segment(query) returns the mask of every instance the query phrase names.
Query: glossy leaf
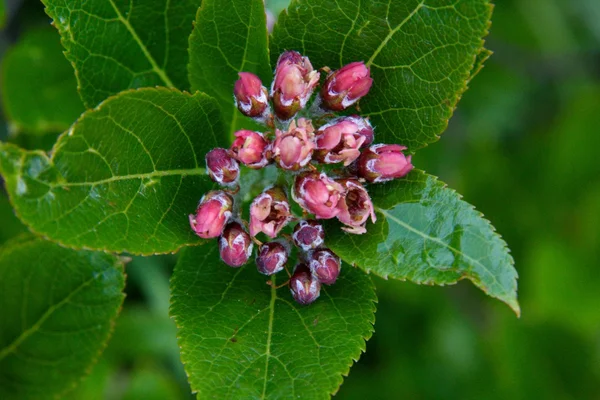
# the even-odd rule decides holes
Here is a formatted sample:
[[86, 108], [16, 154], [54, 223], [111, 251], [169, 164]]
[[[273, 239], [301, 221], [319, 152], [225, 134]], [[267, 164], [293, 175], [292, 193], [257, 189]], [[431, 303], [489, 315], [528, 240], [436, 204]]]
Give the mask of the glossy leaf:
[[0, 251], [0, 309], [0, 394], [0, 398], [7, 400], [51, 398], [60, 394], [74, 386], [91, 367], [106, 344], [124, 297], [122, 292], [124, 285], [123, 266], [117, 258], [108, 254], [66, 249], [50, 242], [30, 237], [6, 245]]
[[72, 62], [78, 80], [80, 95], [86, 107], [92, 108], [108, 97], [126, 89], [158, 86], [175, 87], [185, 91], [189, 88], [186, 67], [188, 61], [187, 48], [187, 39], [192, 29], [192, 22], [201, 0], [144, 0], [127, 2], [112, 0], [42, 0], [49, 15], [60, 32], [67, 59]]
[[482, 52], [483, 38], [486, 34], [491, 16], [491, 7], [488, 0], [460, 0], [452, 2], [438, 0], [374, 1], [333, 0], [293, 0], [287, 11], [282, 13], [274, 29], [271, 53], [277, 54], [286, 49], [295, 49], [310, 57], [315, 68], [326, 66], [336, 69], [347, 63], [362, 60], [370, 67], [374, 83], [369, 94], [360, 102], [361, 115], [370, 117], [377, 130], [377, 142], [404, 143], [412, 152], [436, 140], [444, 130], [461, 95], [465, 90], [477, 55]]
[[327, 235], [327, 245], [347, 262], [383, 277], [405, 280], [421, 284], [432, 284], [441, 285], [452, 284], [462, 279], [468, 279], [489, 295], [505, 302], [519, 315], [520, 311], [517, 299], [517, 273], [513, 266], [514, 262], [504, 242], [487, 220], [469, 204], [463, 201], [457, 193], [435, 178], [420, 171], [414, 171], [405, 178], [389, 183], [371, 186], [369, 190], [375, 205], [378, 220], [376, 224], [367, 226], [368, 232], [363, 235], [344, 234], [336, 223], [330, 223]]
[[267, 45], [267, 32], [264, 5], [263, 0], [205, 0], [198, 12], [194, 29], [189, 41], [190, 62], [189, 69], [189, 77], [193, 92], [198, 89], [218, 99], [223, 115], [225, 129], [231, 136], [234, 131], [243, 128], [247, 128], [252, 125], [252, 121], [241, 114], [235, 106], [233, 98], [233, 87], [240, 71], [254, 72], [260, 77], [264, 85], [268, 87], [272, 78]]
[[[215, 241], [202, 246], [183, 250], [172, 279], [172, 313], [179, 328], [179, 341], [183, 361], [193, 390], [203, 398], [295, 398], [326, 399], [337, 390], [352, 363], [365, 348], [365, 340], [372, 335], [376, 297], [372, 281], [362, 272], [345, 264], [336, 285], [322, 288], [320, 298], [308, 307], [295, 304], [287, 287], [275, 289], [265, 285], [267, 278], [259, 274], [251, 264], [235, 270], [218, 260], [218, 248]], [[277, 284], [284, 283], [285, 273], [277, 275]]]
[[193, 96], [173, 90], [147, 88], [123, 93], [108, 100], [95, 110], [89, 111], [65, 134], [60, 137], [49, 157], [41, 151], [26, 152], [11, 144], [0, 144], [0, 170], [6, 181], [6, 186], [19, 217], [34, 231], [70, 247], [145, 254], [172, 252], [183, 246], [200, 242], [190, 229], [187, 215], [195, 210], [198, 200], [212, 185], [204, 170], [204, 153], [220, 144], [222, 133], [219, 113], [214, 100], [200, 93]]
[[2, 100], [7, 118], [14, 131], [38, 134], [57, 133], [66, 130], [83, 112], [84, 108], [76, 90], [77, 84], [72, 68], [62, 54], [62, 48], [59, 38], [52, 29], [49, 27], [28, 32], [6, 55], [2, 63]]

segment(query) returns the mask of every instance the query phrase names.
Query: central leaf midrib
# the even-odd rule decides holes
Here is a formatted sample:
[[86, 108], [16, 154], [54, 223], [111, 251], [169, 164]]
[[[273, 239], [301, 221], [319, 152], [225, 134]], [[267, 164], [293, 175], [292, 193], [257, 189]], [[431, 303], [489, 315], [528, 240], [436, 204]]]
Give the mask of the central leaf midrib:
[[[188, 175], [197, 176], [206, 174], [206, 168], [193, 168], [191, 169], [180, 169], [161, 171], [155, 171], [147, 173], [133, 174], [118, 176], [113, 176], [113, 177], [95, 181], [81, 182], [59, 182], [47, 183], [51, 187], [66, 187], [89, 186], [94, 186], [118, 181], [140, 179], [146, 179], [158, 177]], [[40, 182], [45, 183], [47, 182]]]
[[263, 387], [263, 391], [260, 399], [265, 399], [266, 397], [267, 382], [268, 374], [269, 360], [271, 356], [270, 352], [270, 348], [272, 339], [273, 323], [274, 319], [274, 312], [275, 302], [277, 298], [276, 287], [276, 279], [274, 275], [271, 278], [271, 298], [269, 308], [270, 308], [269, 319], [266, 348], [265, 353], [265, 367]]
[[175, 86], [162, 68], [159, 67], [154, 58], [150, 53], [147, 48], [141, 40], [137, 33], [128, 20], [124, 18], [117, 6], [115, 5], [114, 0], [108, 0], [114, 10], [120, 22], [124, 25], [140, 48], [144, 55], [151, 65], [153, 70], [165, 84], [167, 87], [174, 88]]

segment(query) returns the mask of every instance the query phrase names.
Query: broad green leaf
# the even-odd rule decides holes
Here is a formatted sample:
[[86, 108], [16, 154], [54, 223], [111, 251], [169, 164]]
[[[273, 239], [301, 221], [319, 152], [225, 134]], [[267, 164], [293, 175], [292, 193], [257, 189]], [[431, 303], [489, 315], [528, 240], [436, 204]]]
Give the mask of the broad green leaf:
[[56, 133], [66, 130], [79, 116], [85, 110], [76, 90], [77, 84], [72, 68], [62, 54], [62, 47], [56, 33], [49, 27], [28, 32], [6, 55], [2, 64], [2, 100], [7, 119], [15, 131], [35, 134]]
[[377, 129], [377, 142], [400, 143], [406, 145], [412, 152], [438, 139], [440, 134], [444, 131], [471, 74], [477, 55], [482, 54], [483, 38], [487, 33], [492, 10], [488, 0], [459, 0], [451, 2], [445, 0], [365, 1], [343, 0], [293, 0], [287, 11], [282, 13], [274, 29], [271, 52], [277, 54], [286, 49], [296, 49], [309, 57], [315, 69], [328, 66], [334, 69], [353, 61], [364, 61], [370, 67], [374, 83], [369, 94], [360, 102], [361, 115], [369, 117]]
[[9, 201], [7, 196], [2, 191], [2, 186], [0, 183], [0, 219], [1, 223], [0, 234], [0, 245], [21, 233], [26, 232], [26, 228], [18, 219], [15, 215], [12, 206]]
[[194, 29], [189, 41], [190, 62], [189, 69], [189, 78], [193, 91], [200, 90], [212, 96], [219, 101], [225, 123], [225, 130], [231, 134], [238, 129], [251, 126], [252, 121], [244, 117], [235, 106], [233, 98], [233, 88], [239, 71], [253, 72], [259, 76], [265, 86], [269, 85], [272, 78], [267, 45], [267, 32], [264, 5], [262, 0], [205, 0], [198, 12]]
[[[340, 277], [334, 286], [322, 287], [320, 299], [308, 306], [300, 306], [294, 302], [287, 286], [275, 289], [266, 285], [267, 278], [259, 274], [253, 265], [247, 265], [239, 269], [230, 268], [219, 260], [217, 242], [212, 242], [199, 247], [183, 249], [172, 279], [172, 314], [178, 326], [181, 355], [193, 390], [198, 392], [200, 398], [292, 398], [325, 399], [336, 392], [353, 361], [358, 359], [373, 331], [376, 296], [370, 278], [360, 270], [344, 264]], [[277, 275], [277, 284], [284, 283], [285, 273]]]
[[35, 232], [70, 247], [142, 254], [173, 252], [185, 245], [194, 244], [200, 241], [191, 231], [187, 217], [195, 208], [200, 197], [212, 186], [204, 168], [204, 153], [220, 144], [222, 133], [219, 113], [215, 101], [201, 93], [191, 95], [168, 89], [151, 89], [147, 88], [122, 93], [103, 102], [101, 106], [84, 114], [69, 131], [61, 136], [51, 152], [51, 157], [40, 151], [25, 151], [13, 145], [0, 143], [0, 169], [18, 216]]
[[124, 297], [122, 292], [124, 285], [123, 265], [116, 257], [102, 253], [66, 249], [50, 242], [28, 237], [5, 245], [0, 251], [0, 328], [0, 398], [7, 400], [52, 398], [73, 387], [89, 370], [105, 346]]
[[197, 9], [200, 5], [201, 0], [142, 0], [132, 1], [102, 0], [42, 0], [53, 23], [59, 30], [67, 59], [73, 64], [78, 81], [81, 98], [87, 108], [92, 108], [108, 97], [126, 89], [157, 86], [174, 87], [185, 91], [189, 88], [186, 67], [188, 60], [187, 47], [187, 39], [192, 29], [192, 23]]
[[327, 234], [327, 245], [347, 262], [379, 276], [411, 281], [416, 283], [441, 285], [452, 284], [462, 279], [468, 279], [489, 295], [505, 302], [519, 315], [520, 311], [517, 299], [517, 273], [513, 266], [514, 262], [504, 242], [487, 220], [469, 204], [463, 201], [457, 193], [435, 178], [420, 171], [413, 171], [405, 179], [369, 187], [377, 215], [377, 223], [367, 225], [368, 231], [365, 235], [352, 235], [343, 233], [335, 222], [330, 224]]

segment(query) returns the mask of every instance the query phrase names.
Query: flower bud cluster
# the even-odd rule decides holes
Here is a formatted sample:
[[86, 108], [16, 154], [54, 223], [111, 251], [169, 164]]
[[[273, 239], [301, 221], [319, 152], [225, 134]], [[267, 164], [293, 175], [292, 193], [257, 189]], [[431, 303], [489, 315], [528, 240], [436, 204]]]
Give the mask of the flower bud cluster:
[[[279, 57], [270, 90], [266, 89], [259, 77], [249, 72], [240, 72], [234, 87], [235, 104], [242, 114], [265, 126], [264, 132], [241, 130], [236, 132], [230, 149], [216, 148], [206, 154], [207, 175], [224, 189], [207, 192], [202, 198], [194, 214], [189, 216], [191, 228], [201, 239], [217, 238], [221, 260], [233, 267], [241, 267], [251, 258], [255, 243], [257, 248], [255, 260], [259, 273], [270, 276], [284, 270], [288, 273], [290, 293], [299, 304], [310, 304], [318, 298], [322, 284], [329, 285], [336, 283], [341, 267], [341, 259], [325, 245], [325, 230], [319, 220], [336, 218], [343, 225], [342, 229], [351, 234], [366, 233], [368, 221], [376, 222], [374, 207], [366, 186], [403, 177], [412, 170], [411, 156], [403, 154], [407, 147], [395, 144], [374, 144], [374, 129], [368, 120], [357, 115], [335, 116], [332, 112], [343, 111], [367, 95], [373, 83], [369, 69], [363, 62], [354, 62], [328, 74], [318, 91], [321, 73], [314, 69], [308, 58], [295, 51], [286, 51]], [[250, 204], [248, 221], [243, 221], [239, 195], [240, 164], [251, 169], [260, 169], [271, 165], [280, 169], [277, 185], [266, 187]], [[291, 273], [287, 265], [293, 251], [298, 262]], [[299, 206], [303, 215], [295, 215], [293, 210]], [[334, 169], [326, 164], [338, 164], [339, 170]], [[312, 106], [307, 106], [316, 91]], [[294, 207], [289, 198], [299, 205]], [[263, 244], [259, 238], [268, 238]]]

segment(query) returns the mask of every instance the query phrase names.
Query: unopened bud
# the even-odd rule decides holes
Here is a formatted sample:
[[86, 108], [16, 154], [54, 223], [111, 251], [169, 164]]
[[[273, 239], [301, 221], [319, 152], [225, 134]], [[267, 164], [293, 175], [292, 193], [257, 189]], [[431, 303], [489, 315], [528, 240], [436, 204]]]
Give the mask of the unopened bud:
[[293, 274], [289, 282], [290, 290], [292, 295], [296, 302], [305, 305], [307, 305], [313, 302], [319, 297], [320, 293], [321, 284], [317, 278], [312, 274], [309, 268], [306, 264], [302, 263], [296, 266]]
[[237, 160], [250, 168], [256, 169], [264, 167], [269, 163], [271, 155], [271, 148], [269, 143], [264, 137], [262, 133], [248, 130], [240, 130], [234, 133], [236, 138], [231, 147], [231, 151]]
[[237, 108], [239, 109], [241, 113], [249, 117], [256, 118], [262, 117], [268, 110], [268, 91], [262, 84], [261, 80], [254, 74], [247, 72], [241, 72], [238, 74], [240, 78], [235, 84], [234, 89], [234, 94]]
[[219, 250], [221, 258], [227, 265], [234, 267], [239, 267], [245, 264], [248, 260], [252, 252], [253, 246], [253, 242], [249, 235], [239, 223], [234, 221], [228, 224], [225, 228], [219, 240]]
[[330, 74], [327, 78], [321, 91], [322, 104], [324, 108], [335, 111], [341, 111], [352, 105], [369, 92], [373, 81], [370, 77], [370, 69], [362, 62], [354, 62], [344, 66]]
[[344, 194], [344, 188], [325, 174], [316, 172], [304, 172], [297, 176], [294, 183], [293, 198], [300, 206], [320, 219], [329, 219], [335, 217], [339, 212], [337, 204]]
[[280, 120], [287, 120], [291, 118], [300, 110], [305, 107], [307, 102], [319, 81], [319, 72], [314, 70], [308, 58], [295, 51], [289, 51], [282, 53], [278, 60], [273, 83], [271, 89], [271, 96], [273, 100], [275, 113]]
[[255, 236], [261, 232], [272, 238], [276, 237], [282, 228], [290, 221], [291, 217], [290, 207], [286, 194], [279, 188], [275, 187], [267, 190], [254, 199], [250, 207], [250, 235]]
[[331, 285], [335, 283], [340, 272], [341, 264], [340, 258], [328, 249], [320, 249], [322, 250], [317, 250], [312, 253], [310, 259], [310, 269], [313, 275], [315, 275], [321, 283]]
[[310, 120], [300, 118], [296, 124], [296, 120], [291, 122], [287, 131], [283, 132], [279, 130], [276, 131], [276, 138], [273, 144], [273, 157], [281, 168], [288, 170], [297, 170], [307, 165], [311, 160], [315, 145], [313, 140], [314, 138], [314, 129]]
[[356, 116], [349, 116], [335, 119], [319, 128], [316, 135], [316, 144], [315, 159], [323, 163], [332, 163], [343, 162], [346, 167], [360, 156], [360, 149], [373, 142], [373, 129], [367, 120]]
[[256, 259], [257, 270], [264, 275], [272, 275], [282, 270], [287, 262], [288, 258], [288, 251], [284, 245], [278, 242], [269, 242], [260, 246]]
[[222, 185], [228, 186], [236, 183], [240, 173], [238, 162], [230, 156], [227, 150], [220, 148], [215, 148], [207, 153], [205, 158], [206, 162], [207, 171], [212, 180]]
[[340, 211], [337, 217], [339, 221], [348, 226], [341, 229], [351, 233], [358, 234], [362, 234], [366, 232], [365, 224], [370, 216], [373, 223], [376, 222], [376, 218], [372, 201], [366, 189], [356, 179], [344, 179], [336, 181], [346, 188], [346, 193], [344, 197], [340, 199], [337, 206]]
[[202, 197], [195, 214], [190, 214], [189, 219], [190, 225], [196, 234], [200, 237], [205, 239], [218, 237], [223, 231], [225, 225], [231, 216], [233, 205], [233, 200], [230, 195], [222, 191], [210, 191]]
[[314, 220], [302, 220], [295, 226], [292, 237], [295, 244], [303, 250], [306, 251], [317, 248], [323, 245], [325, 235], [323, 226]]
[[403, 177], [409, 173], [413, 168], [411, 161], [411, 156], [404, 156], [403, 151], [406, 147], [398, 145], [391, 145], [380, 144], [374, 145], [363, 151], [357, 162], [358, 174], [370, 182], [383, 182]]

